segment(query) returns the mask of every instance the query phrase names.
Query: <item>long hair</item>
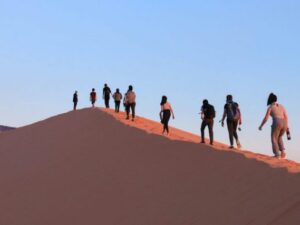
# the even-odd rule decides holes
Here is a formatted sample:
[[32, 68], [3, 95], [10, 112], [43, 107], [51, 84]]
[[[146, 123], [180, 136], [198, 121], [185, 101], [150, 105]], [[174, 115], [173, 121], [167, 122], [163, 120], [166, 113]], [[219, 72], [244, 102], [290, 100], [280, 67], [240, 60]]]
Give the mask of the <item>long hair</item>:
[[277, 102], [277, 96], [275, 94], [271, 93], [268, 98], [267, 104], [268, 106], [276, 102]]
[[167, 97], [166, 96], [162, 96], [162, 99], [160, 104], [161, 106], [167, 103]]

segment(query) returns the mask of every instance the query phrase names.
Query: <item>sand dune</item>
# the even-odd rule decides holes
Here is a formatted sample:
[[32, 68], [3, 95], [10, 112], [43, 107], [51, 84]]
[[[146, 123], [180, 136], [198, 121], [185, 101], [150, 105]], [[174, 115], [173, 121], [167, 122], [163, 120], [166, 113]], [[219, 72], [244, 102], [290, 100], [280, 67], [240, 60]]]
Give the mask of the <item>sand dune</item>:
[[292, 161], [272, 159], [269, 157], [248, 152], [229, 151], [220, 143], [213, 147], [198, 144], [199, 137], [173, 128], [169, 139], [160, 135], [161, 125], [147, 119], [137, 118], [136, 122], [125, 121], [122, 114], [116, 115], [109, 110], [86, 109], [64, 114], [0, 135], [0, 200], [0, 224], [9, 225], [171, 225], [300, 225], [300, 166]]

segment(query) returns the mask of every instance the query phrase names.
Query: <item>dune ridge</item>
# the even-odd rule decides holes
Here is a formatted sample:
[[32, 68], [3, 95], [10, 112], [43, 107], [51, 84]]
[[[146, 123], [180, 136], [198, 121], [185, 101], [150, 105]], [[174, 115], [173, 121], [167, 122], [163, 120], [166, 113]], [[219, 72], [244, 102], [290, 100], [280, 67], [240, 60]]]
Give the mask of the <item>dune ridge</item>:
[[[85, 109], [59, 115], [0, 135], [0, 200], [0, 224], [7, 225], [100, 225], [200, 225], [300, 225], [300, 174], [291, 172], [285, 168], [272, 169], [267, 163], [247, 158], [241, 153], [214, 148], [196, 143], [198, 137], [178, 130], [173, 130], [169, 140], [155, 133], [160, 131], [160, 124], [138, 117], [135, 123], [125, 121], [123, 115], [115, 115], [111, 111], [100, 109]], [[195, 139], [194, 143], [188, 138]]]
[[[247, 158], [263, 162], [269, 165], [273, 168], [283, 168], [287, 169], [290, 173], [300, 173], [300, 164], [294, 161], [285, 159], [277, 159], [263, 154], [255, 153], [249, 150], [244, 149], [240, 150], [235, 149], [235, 150], [228, 149], [228, 145], [216, 141], [212, 149], [217, 150], [228, 151], [243, 155]], [[119, 114], [115, 113], [114, 110], [102, 108], [100, 110], [112, 116], [119, 121], [127, 125], [143, 130], [148, 133], [152, 133], [157, 135], [161, 135], [162, 125], [158, 122], [153, 121], [145, 118], [139, 117], [134, 122], [123, 119], [127, 116], [124, 112], [120, 112]], [[170, 129], [172, 130], [170, 136], [163, 136], [171, 140], [186, 141], [188, 142], [199, 143], [200, 139], [200, 136], [172, 127]], [[208, 139], [206, 139], [206, 143], [210, 143]]]

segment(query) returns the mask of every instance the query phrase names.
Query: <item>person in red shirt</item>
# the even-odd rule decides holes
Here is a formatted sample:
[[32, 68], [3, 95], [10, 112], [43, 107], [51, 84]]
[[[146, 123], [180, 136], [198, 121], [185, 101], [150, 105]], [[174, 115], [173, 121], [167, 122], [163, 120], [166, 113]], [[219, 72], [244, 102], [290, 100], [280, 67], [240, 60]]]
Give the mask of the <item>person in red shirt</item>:
[[97, 99], [97, 95], [94, 88], [93, 88], [91, 93], [90, 94], [90, 100], [92, 104], [93, 109], [95, 107], [95, 103]]

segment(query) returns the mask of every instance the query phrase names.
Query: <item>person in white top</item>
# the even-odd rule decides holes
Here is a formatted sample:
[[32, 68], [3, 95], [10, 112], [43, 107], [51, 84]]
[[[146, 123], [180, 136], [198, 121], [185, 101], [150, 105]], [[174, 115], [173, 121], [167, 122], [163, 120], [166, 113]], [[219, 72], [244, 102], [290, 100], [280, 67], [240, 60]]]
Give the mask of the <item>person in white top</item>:
[[120, 104], [123, 96], [122, 95], [120, 92], [119, 88], [117, 88], [115, 93], [113, 94], [113, 98], [115, 101], [115, 112], [118, 113], [119, 113], [120, 108]]
[[263, 127], [268, 120], [268, 119], [271, 115], [273, 122], [271, 131], [272, 131], [271, 137], [273, 152], [276, 158], [285, 158], [286, 156], [285, 149], [282, 136], [287, 132], [289, 132], [288, 123], [288, 117], [287, 113], [285, 109], [281, 104], [277, 103], [277, 96], [272, 93], [269, 96], [267, 104], [269, 106], [266, 114], [258, 130], [262, 130]]
[[133, 92], [133, 87], [134, 86], [130, 85], [128, 90], [126, 94], [125, 95], [125, 107], [127, 116], [126, 119], [129, 120], [130, 111], [131, 109], [132, 115], [132, 121], [134, 121], [135, 117], [136, 98], [136, 95], [134, 91]]
[[166, 131], [168, 136], [169, 133], [169, 128], [168, 124], [171, 116], [172, 114], [172, 118], [175, 119], [174, 113], [170, 103], [167, 101], [167, 97], [165, 96], [163, 96], [161, 102], [161, 109], [160, 114], [161, 122], [163, 125], [163, 130], [162, 134], [165, 134]]

